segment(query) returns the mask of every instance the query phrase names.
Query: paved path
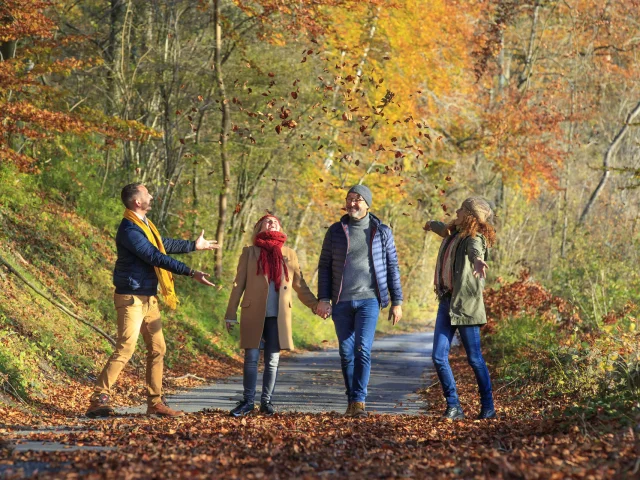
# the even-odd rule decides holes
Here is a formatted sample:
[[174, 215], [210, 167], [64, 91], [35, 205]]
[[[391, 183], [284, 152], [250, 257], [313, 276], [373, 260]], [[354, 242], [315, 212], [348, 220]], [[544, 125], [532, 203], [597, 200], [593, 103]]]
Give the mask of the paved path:
[[[433, 371], [431, 356], [433, 332], [385, 336], [375, 341], [372, 354], [372, 371], [368, 391], [367, 410], [376, 413], [418, 414], [422, 405], [416, 390], [427, 386]], [[340, 361], [337, 348], [322, 351], [310, 352], [281, 359], [273, 402], [279, 411], [292, 411], [316, 413], [331, 411], [343, 412], [346, 408], [345, 388], [340, 368]], [[242, 396], [242, 377], [231, 377], [215, 384], [198, 387], [188, 392], [167, 397], [171, 407], [195, 413], [205, 408], [230, 410]], [[143, 413], [147, 407], [120, 409], [119, 413]], [[256, 398], [258, 404], [262, 378], [260, 373]]]
[[[433, 369], [431, 355], [433, 332], [386, 336], [375, 340], [372, 355], [372, 368], [366, 409], [373, 413], [408, 414], [417, 415], [423, 405], [415, 390], [428, 386]], [[276, 389], [273, 401], [280, 412], [292, 411], [316, 413], [329, 411], [344, 412], [347, 405], [337, 348], [284, 357], [281, 359]], [[206, 408], [229, 410], [242, 398], [242, 377], [232, 377], [217, 383], [200, 387], [168, 397], [171, 406], [189, 412], [197, 412]], [[65, 443], [29, 441], [25, 439], [15, 445], [18, 451], [110, 450], [108, 447], [93, 447], [69, 445]], [[41, 431], [54, 431], [60, 434], [61, 438], [79, 428], [52, 427]], [[117, 413], [128, 414], [145, 413], [146, 406], [119, 409]], [[39, 463], [27, 462], [23, 467], [27, 469], [44, 469]], [[12, 436], [22, 437], [39, 431], [25, 430]], [[259, 385], [263, 376], [259, 375]], [[3, 471], [0, 467], [0, 478]]]

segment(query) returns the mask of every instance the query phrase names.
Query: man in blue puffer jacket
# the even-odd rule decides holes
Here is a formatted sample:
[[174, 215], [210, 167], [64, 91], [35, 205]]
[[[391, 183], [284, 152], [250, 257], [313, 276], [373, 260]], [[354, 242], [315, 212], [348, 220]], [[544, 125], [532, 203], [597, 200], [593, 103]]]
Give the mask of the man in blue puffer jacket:
[[397, 255], [392, 230], [369, 211], [372, 201], [372, 192], [365, 185], [356, 185], [348, 191], [346, 199], [347, 214], [329, 228], [324, 239], [318, 266], [318, 298], [320, 302], [317, 313], [324, 318], [332, 314], [339, 343], [342, 369], [349, 405], [345, 415], [360, 417], [367, 415], [365, 404], [371, 365], [370, 354], [380, 310], [392, 304], [389, 316], [394, 325], [401, 319], [403, 299]]
[[116, 235], [117, 259], [113, 275], [113, 281], [115, 288], [114, 301], [117, 312], [118, 334], [115, 350], [97, 379], [87, 416], [92, 418], [112, 415], [114, 411], [110, 401], [111, 389], [122, 370], [133, 354], [139, 334], [143, 336], [147, 349], [146, 379], [148, 395], [148, 405], [147, 414], [174, 417], [184, 413], [167, 407], [162, 394], [163, 359], [166, 349], [163, 334], [157, 295], [160, 279], [165, 302], [175, 305], [177, 299], [173, 291], [173, 280], [167, 272], [188, 276], [205, 285], [212, 286], [207, 273], [194, 270], [183, 263], [168, 256], [167, 254], [187, 253], [197, 250], [212, 250], [220, 247], [216, 243], [204, 239], [204, 229], [196, 241], [178, 240], [160, 237], [154, 225], [146, 216], [151, 207], [152, 197], [145, 186], [138, 182], [124, 187], [121, 193], [121, 200], [127, 208]]

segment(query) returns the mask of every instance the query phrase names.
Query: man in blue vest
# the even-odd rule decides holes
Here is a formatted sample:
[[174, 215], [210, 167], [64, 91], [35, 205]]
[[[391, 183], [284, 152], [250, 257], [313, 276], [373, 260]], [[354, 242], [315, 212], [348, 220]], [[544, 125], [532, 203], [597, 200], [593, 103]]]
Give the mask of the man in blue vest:
[[331, 314], [338, 339], [342, 370], [349, 404], [345, 415], [358, 417], [367, 416], [365, 405], [371, 366], [371, 351], [379, 312], [391, 303], [389, 318], [395, 325], [402, 317], [401, 303], [403, 299], [397, 255], [392, 230], [369, 211], [372, 201], [372, 192], [365, 185], [356, 185], [348, 191], [346, 199], [347, 214], [329, 228], [325, 236], [318, 266], [318, 293], [319, 305], [316, 313], [324, 318]]

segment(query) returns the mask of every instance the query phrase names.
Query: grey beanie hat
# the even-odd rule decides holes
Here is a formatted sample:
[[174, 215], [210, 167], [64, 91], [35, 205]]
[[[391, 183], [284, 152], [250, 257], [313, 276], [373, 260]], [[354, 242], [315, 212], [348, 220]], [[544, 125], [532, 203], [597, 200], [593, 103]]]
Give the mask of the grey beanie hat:
[[370, 208], [372, 203], [372, 193], [369, 188], [363, 185], [359, 184], [350, 188], [347, 194], [351, 193], [355, 193], [360, 195], [366, 202], [368, 207]]
[[481, 222], [485, 223], [491, 219], [494, 214], [492, 210], [491, 206], [488, 201], [481, 197], [468, 197], [462, 204], [462, 206], [468, 209], [470, 213], [474, 216]]

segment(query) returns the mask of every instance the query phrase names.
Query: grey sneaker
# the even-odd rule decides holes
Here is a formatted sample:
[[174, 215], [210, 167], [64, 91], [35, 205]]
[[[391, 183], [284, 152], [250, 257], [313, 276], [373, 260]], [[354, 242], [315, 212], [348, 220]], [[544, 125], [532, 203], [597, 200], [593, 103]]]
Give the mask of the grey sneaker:
[[461, 406], [459, 404], [455, 406], [448, 406], [445, 412], [442, 417], [443, 419], [456, 420], [461, 420], [465, 418], [465, 416]]
[[274, 405], [270, 402], [262, 402], [260, 406], [260, 413], [262, 413], [266, 415], [274, 415], [275, 413], [275, 409]]

